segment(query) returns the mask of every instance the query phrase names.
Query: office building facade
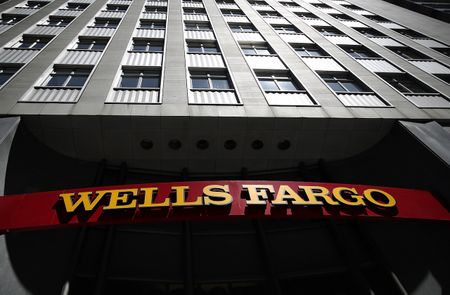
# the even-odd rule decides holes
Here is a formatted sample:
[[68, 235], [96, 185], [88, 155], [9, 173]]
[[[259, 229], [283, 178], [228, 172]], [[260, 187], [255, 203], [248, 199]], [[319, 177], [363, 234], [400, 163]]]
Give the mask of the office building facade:
[[[450, 25], [380, 0], [293, 0], [289, 1], [219, 0], [82, 0], [24, 1], [10, 0], [0, 4], [0, 113], [2, 186], [5, 195], [97, 186], [175, 181], [220, 180], [272, 180], [347, 183], [428, 190], [447, 208], [450, 200], [449, 138], [450, 114]], [[449, 222], [388, 219], [377, 222], [363, 218], [352, 220], [279, 218], [268, 219], [243, 219], [170, 221], [138, 225], [111, 225], [12, 232], [1, 235], [1, 265], [0, 294], [299, 294], [443, 294], [450, 289], [448, 272]]]

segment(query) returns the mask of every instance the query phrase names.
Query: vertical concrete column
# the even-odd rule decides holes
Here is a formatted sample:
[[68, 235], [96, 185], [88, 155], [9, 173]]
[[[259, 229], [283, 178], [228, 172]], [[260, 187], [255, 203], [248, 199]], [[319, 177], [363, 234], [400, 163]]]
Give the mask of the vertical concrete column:
[[229, 71], [234, 77], [234, 83], [240, 95], [244, 105], [261, 106], [267, 106], [267, 103], [261, 90], [258, 85], [255, 78], [252, 74], [252, 70], [247, 63], [244, 56], [242, 54], [238, 44], [235, 40], [229, 27], [216, 3], [213, 1], [204, 1], [204, 5], [206, 9], [217, 40], [223, 52], [223, 56], [226, 60]]
[[189, 114], [187, 106], [188, 102], [187, 78], [184, 41], [184, 34], [182, 1], [169, 1], [168, 6], [166, 30], [165, 39], [166, 37], [166, 47], [164, 67], [164, 77], [162, 93], [162, 115], [173, 116], [188, 116]]
[[[146, 0], [134, 0], [129, 7], [118, 28], [113, 36], [111, 41], [89, 80], [87, 85], [78, 102], [73, 109], [73, 114], [89, 114], [96, 115], [102, 112], [105, 108], [105, 100], [111, 88], [117, 72], [120, 68], [121, 62], [128, 46], [129, 40]], [[110, 109], [127, 107], [128, 106], [109, 105]]]

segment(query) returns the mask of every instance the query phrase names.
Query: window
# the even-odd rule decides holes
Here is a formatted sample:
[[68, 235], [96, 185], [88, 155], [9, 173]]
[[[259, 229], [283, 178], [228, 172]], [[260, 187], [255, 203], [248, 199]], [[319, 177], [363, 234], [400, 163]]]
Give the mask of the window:
[[298, 33], [298, 30], [293, 26], [287, 26], [273, 25], [274, 30], [279, 33]]
[[374, 29], [368, 28], [353, 28], [362, 34], [367, 37], [387, 37], [384, 34]]
[[448, 74], [444, 74], [442, 75], [435, 75], [439, 78], [448, 84], [450, 84], [450, 75]]
[[258, 11], [261, 16], [266, 17], [283, 17], [278, 12], [272, 11]]
[[450, 56], [450, 48], [446, 47], [447, 48], [432, 48], [435, 50], [441, 53], [442, 54], [447, 55], [445, 56]]
[[166, 13], [166, 11], [167, 11], [165, 7], [154, 7], [146, 6], [145, 8], [145, 12], [156, 13]]
[[390, 22], [389, 20], [380, 16], [376, 15], [366, 15], [368, 16], [364, 16], [366, 17], [373, 21], [378, 22]]
[[261, 73], [257, 75], [258, 79], [264, 91], [268, 92], [287, 91], [285, 92], [294, 91], [298, 91], [303, 90], [296, 81], [293, 80], [290, 75], [286, 74], [271, 74]]
[[123, 70], [120, 81], [119, 87], [124, 88], [129, 88], [152, 89], [159, 89], [160, 85], [160, 73], [155, 71], [150, 71], [128, 70]]
[[187, 45], [188, 53], [218, 53], [220, 52], [216, 44], [214, 43], [202, 43], [192, 42], [188, 42]]
[[258, 32], [255, 27], [251, 26], [253, 25], [243, 24], [231, 24], [230, 27], [233, 33], [234, 32]]
[[220, 72], [208, 72], [210, 73], [191, 72], [190, 79], [191, 77], [191, 85], [193, 89], [201, 89], [228, 90], [232, 89], [230, 81], [226, 73]]
[[18, 68], [12, 68], [0, 67], [0, 86], [4, 85], [18, 70]]
[[310, 46], [306, 47], [302, 46], [303, 47], [294, 47], [295, 51], [301, 56], [303, 57], [316, 56], [330, 56], [324, 52], [324, 51], [317, 47]]
[[79, 40], [76, 44], [74, 49], [81, 50], [82, 50], [103, 51], [105, 48], [108, 42], [107, 40], [95, 40], [83, 39], [79, 39]]
[[378, 55], [366, 48], [362, 47], [342, 47], [348, 54], [355, 58], [364, 58], [379, 57]]
[[159, 41], [150, 41], [133, 39], [132, 50], [132, 51], [143, 52], [163, 52], [163, 43]]
[[142, 21], [141, 19], [140, 24], [140, 28], [145, 29], [165, 29], [165, 24], [164, 22], [146, 21]]
[[16, 48], [25, 49], [41, 49], [51, 40], [47, 38], [36, 38], [24, 37], [23, 39], [13, 45], [12, 47]]
[[295, 12], [296, 15], [301, 18], [306, 19], [319, 19], [319, 18], [315, 16], [315, 15], [311, 13]]
[[194, 30], [198, 31], [207, 30], [211, 30], [211, 26], [207, 23], [185, 23], [185, 26], [186, 30]]
[[77, 10], [83, 10], [87, 8], [89, 4], [73, 3], [67, 3], [66, 9]]
[[426, 36], [418, 32], [408, 29], [397, 29], [396, 31], [401, 34], [409, 38], [427, 38]]
[[117, 28], [118, 25], [120, 21], [119, 19], [95, 19], [94, 27], [109, 28]]
[[355, 19], [347, 15], [341, 14], [343, 15], [332, 15], [336, 20], [343, 21], [355, 21]]
[[296, 4], [298, 3], [290, 2], [280, 2], [280, 4], [284, 5], [282, 6], [291, 7], [298, 7], [301, 5]]
[[26, 17], [26, 15], [17, 15], [11, 16], [13, 15], [7, 15], [3, 14], [1, 20], [0, 19], [0, 24], [7, 25], [13, 25], [17, 23], [22, 20], [22, 19]]
[[411, 48], [390, 47], [386, 47], [389, 49], [402, 57], [406, 59], [432, 59], [424, 54], [423, 54], [418, 51]]
[[241, 45], [242, 51], [243, 51], [245, 55], [270, 55], [274, 53], [267, 45]]
[[82, 88], [87, 80], [91, 70], [85, 69], [54, 69], [53, 71], [43, 84], [43, 86], [48, 87], [57, 87], [78, 88]]
[[183, 8], [183, 12], [186, 14], [195, 14], [206, 15], [206, 11], [204, 9], [188, 8]]
[[107, 11], [126, 11], [128, 8], [128, 6], [122, 5], [115, 5], [107, 4]]
[[332, 27], [328, 28], [318, 28], [318, 30], [322, 35], [327, 36], [340, 36], [345, 35], [340, 31], [334, 28], [330, 28]]
[[68, 25], [72, 20], [73, 19], [63, 18], [49, 18], [46, 23], [46, 25], [53, 26], [64, 27]]
[[321, 78], [326, 82], [331, 89], [337, 92], [371, 92], [369, 88], [357, 80], [349, 74], [345, 75], [331, 74], [320, 74]]
[[67, 9], [76, 10], [83, 10], [88, 7], [89, 4], [75, 3], [67, 3], [66, 9], [67, 7]]
[[407, 74], [401, 74], [399, 75], [380, 75], [385, 81], [402, 93], [436, 93], [436, 91], [425, 85], [418, 80]]
[[28, 1], [25, 5], [25, 7], [29, 8], [38, 9], [43, 7], [49, 3], [47, 2], [42, 2]]
[[245, 14], [240, 10], [222, 10], [222, 14], [225, 16], [245, 16]]

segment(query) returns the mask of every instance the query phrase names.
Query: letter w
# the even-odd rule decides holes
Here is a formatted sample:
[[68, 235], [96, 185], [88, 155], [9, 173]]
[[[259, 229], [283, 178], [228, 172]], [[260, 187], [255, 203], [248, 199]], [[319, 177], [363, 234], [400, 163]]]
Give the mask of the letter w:
[[75, 211], [81, 204], [82, 208], [83, 206], [85, 211], [90, 211], [94, 209], [95, 207], [103, 197], [105, 193], [101, 194], [93, 199], [93, 200], [90, 199], [90, 195], [95, 193], [93, 192], [79, 192], [78, 195], [79, 197], [74, 204], [73, 199], [76, 193], [72, 193], [60, 194], [59, 197], [62, 198], [66, 209], [66, 211], [70, 213]]

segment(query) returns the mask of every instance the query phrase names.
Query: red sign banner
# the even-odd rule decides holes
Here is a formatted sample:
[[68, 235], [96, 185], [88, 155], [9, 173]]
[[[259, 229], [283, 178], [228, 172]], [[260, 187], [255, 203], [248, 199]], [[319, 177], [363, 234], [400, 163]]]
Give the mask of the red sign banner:
[[393, 218], [439, 220], [450, 221], [450, 213], [428, 191], [408, 189], [346, 184], [276, 181], [198, 181], [192, 182], [153, 183], [76, 189], [5, 196], [0, 198], [0, 232], [24, 229], [55, 228], [82, 225], [140, 223], [155, 221], [220, 219], [245, 217], [252, 218], [327, 218]]

